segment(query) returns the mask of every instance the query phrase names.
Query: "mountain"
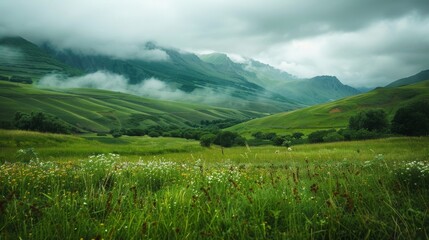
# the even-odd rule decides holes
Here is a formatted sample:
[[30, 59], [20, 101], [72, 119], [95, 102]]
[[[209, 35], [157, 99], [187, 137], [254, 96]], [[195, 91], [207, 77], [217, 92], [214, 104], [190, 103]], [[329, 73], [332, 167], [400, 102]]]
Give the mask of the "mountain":
[[332, 76], [319, 76], [309, 79], [298, 80], [287, 83], [284, 87], [278, 90], [284, 92], [284, 95], [290, 98], [304, 103], [308, 105], [312, 105], [327, 102], [333, 101], [345, 97], [359, 94], [360, 92], [354, 88], [347, 85], [342, 84], [336, 77]]
[[[110, 72], [122, 75], [129, 79], [129, 84], [136, 84], [150, 78], [155, 78], [164, 82], [172, 87], [188, 93], [193, 93], [196, 91], [206, 91], [212, 93], [218, 97], [217, 105], [221, 106], [265, 112], [276, 112], [294, 109], [302, 106], [302, 105], [281, 95], [267, 90], [255, 83], [248, 81], [246, 77], [233, 71], [229, 71], [222, 67], [207, 63], [203, 61], [196, 55], [191, 53], [179, 52], [178, 50], [162, 48], [156, 48], [164, 52], [168, 55], [168, 59], [163, 61], [150, 61], [139, 59], [120, 59], [108, 56], [80, 54], [70, 50], [58, 51], [45, 44], [43, 48], [57, 59], [71, 66], [79, 68], [88, 73], [100, 70], [106, 70]], [[155, 47], [151, 44], [151, 48]]]
[[81, 74], [83, 72], [67, 65], [57, 60], [42, 50], [36, 45], [20, 37], [6, 37], [0, 39], [0, 75], [7, 77], [16, 76], [25, 77], [29, 77], [33, 79], [39, 79], [46, 74], [55, 73], [60, 73], [72, 76]]
[[386, 87], [397, 87], [412, 84], [427, 80], [428, 78], [429, 80], [429, 69], [419, 72], [419, 73], [412, 76], [400, 79], [393, 82], [387, 85]]
[[205, 105], [188, 104], [150, 99], [124, 93], [93, 89], [42, 89], [31, 85], [0, 81], [0, 121], [5, 122], [10, 122], [18, 111], [29, 113], [32, 112], [43, 112], [51, 114], [58, 117], [84, 131], [97, 132], [105, 132], [111, 129], [124, 127], [131, 128], [142, 128], [153, 125], [184, 127], [190, 124], [199, 124], [201, 120], [236, 119], [248, 119], [263, 116], [261, 113], [250, 111], [213, 107]]
[[244, 77], [249, 81], [259, 85], [272, 92], [274, 92], [288, 98], [307, 106], [331, 101], [345, 97], [355, 95], [360, 93], [360, 91], [341, 83], [336, 77], [326, 76], [319, 76], [309, 79], [300, 79], [288, 73], [275, 68], [269, 65], [250, 59], [244, 59], [241, 63], [233, 62], [226, 54], [218, 53], [211, 53], [213, 54], [201, 55], [200, 58], [209, 63], [216, 65], [224, 71], [235, 73]]
[[[45, 43], [39, 47], [21, 38], [4, 38], [0, 50], [6, 53], [0, 63], [0, 75], [10, 76], [15, 75], [29, 76], [37, 81], [46, 74], [57, 73], [69, 76], [82, 75], [102, 71], [114, 73], [125, 77], [129, 84], [137, 85], [150, 79], [160, 81], [170, 89], [176, 89], [189, 95], [188, 97], [174, 100], [188, 102], [201, 103], [201, 98], [210, 99], [204, 103], [216, 106], [270, 113], [287, 111], [352, 95], [359, 92], [343, 84], [337, 79], [333, 77], [317, 77], [313, 79], [299, 79], [285, 72], [255, 60], [242, 58], [243, 62], [233, 61], [225, 54], [218, 53], [198, 56], [194, 54], [168, 48], [159, 47], [152, 43], [147, 43], [144, 47], [144, 51], [154, 51], [165, 54], [165, 59], [156, 60], [131, 56], [127, 59], [104, 55], [84, 53], [68, 50], [58, 50]], [[63, 80], [68, 81], [64, 76]], [[164, 95], [169, 95], [168, 91]]]
[[429, 101], [429, 78], [425, 81], [415, 84], [398, 87], [386, 88], [378, 88], [369, 92], [327, 103], [313, 106], [289, 112], [281, 113], [276, 114], [258, 119], [251, 120], [234, 126], [228, 129], [250, 136], [253, 133], [260, 131], [265, 132], [276, 132], [282, 134], [298, 131], [309, 133], [319, 129], [340, 128], [347, 127], [349, 118], [361, 111], [370, 109], [383, 108], [387, 113], [391, 120], [396, 110], [413, 102], [420, 101]]

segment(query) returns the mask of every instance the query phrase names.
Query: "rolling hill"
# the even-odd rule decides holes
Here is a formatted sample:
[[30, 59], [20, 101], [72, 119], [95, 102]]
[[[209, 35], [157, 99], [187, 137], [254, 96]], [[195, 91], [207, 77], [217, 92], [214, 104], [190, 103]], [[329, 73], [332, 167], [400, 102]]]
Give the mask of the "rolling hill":
[[93, 89], [44, 89], [35, 87], [31, 85], [14, 83], [4, 81], [0, 81], [0, 121], [10, 122], [17, 111], [26, 112], [44, 112], [54, 115], [84, 131], [95, 132], [106, 132], [114, 128], [128, 127], [129, 128], [142, 128], [153, 125], [185, 127], [189, 125], [198, 123], [202, 120], [231, 119], [248, 119], [262, 116], [262, 114], [257, 112], [231, 109], [192, 104], [188, 104], [150, 99], [122, 93]]
[[363, 110], [381, 108], [387, 112], [390, 119], [392, 118], [397, 109], [416, 101], [429, 101], [429, 80], [420, 83], [392, 88], [378, 88], [369, 92], [327, 103], [283, 113], [276, 114], [258, 119], [251, 120], [234, 126], [228, 129], [249, 136], [253, 133], [260, 131], [264, 132], [291, 133], [295, 131], [300, 131], [306, 133], [312, 132], [319, 129], [340, 128], [347, 127], [349, 118], [354, 115]]

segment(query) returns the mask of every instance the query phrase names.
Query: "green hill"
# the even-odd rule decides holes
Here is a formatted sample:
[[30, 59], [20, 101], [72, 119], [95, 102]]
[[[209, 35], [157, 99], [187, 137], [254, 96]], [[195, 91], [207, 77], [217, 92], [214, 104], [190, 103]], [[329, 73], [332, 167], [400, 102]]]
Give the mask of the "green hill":
[[62, 73], [68, 75], [78, 75], [82, 73], [80, 70], [69, 66], [57, 60], [42, 50], [36, 45], [20, 37], [8, 37], [0, 39], [0, 75], [7, 77], [16, 76], [25, 77], [29, 77], [36, 80], [49, 73]]
[[174, 102], [149, 99], [123, 93], [92, 89], [41, 89], [30, 85], [13, 83], [0, 80], [0, 121], [11, 121], [14, 115], [17, 111], [26, 112], [45, 112], [54, 115], [83, 130], [93, 132], [105, 132], [111, 129], [123, 127], [136, 128], [142, 128], [153, 125], [185, 127], [190, 123], [198, 123], [202, 120], [231, 119], [248, 119], [262, 116], [262, 114], [256, 112], [205, 106], [206, 105], [186, 104]]
[[429, 80], [429, 69], [419, 72], [419, 73], [412, 76], [400, 79], [389, 84], [385, 87], [397, 87], [412, 84], [427, 80], [428, 78]]
[[420, 83], [394, 88], [378, 88], [369, 92], [335, 101], [289, 112], [281, 113], [253, 120], [233, 126], [229, 130], [235, 131], [248, 136], [252, 133], [260, 131], [265, 132], [290, 133], [296, 131], [300, 131], [307, 133], [320, 129], [339, 128], [345, 128], [348, 124], [348, 119], [360, 111], [369, 109], [380, 108], [384, 109], [388, 114], [391, 119], [397, 109], [416, 101], [429, 101], [429, 80]]

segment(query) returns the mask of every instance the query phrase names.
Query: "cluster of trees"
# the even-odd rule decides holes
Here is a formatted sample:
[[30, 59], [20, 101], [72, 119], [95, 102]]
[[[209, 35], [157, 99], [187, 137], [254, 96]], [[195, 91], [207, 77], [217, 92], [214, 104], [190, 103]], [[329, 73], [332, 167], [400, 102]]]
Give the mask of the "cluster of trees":
[[310, 143], [339, 141], [348, 140], [358, 140], [380, 138], [388, 136], [392, 134], [397, 134], [409, 136], [425, 136], [429, 135], [429, 103], [422, 101], [420, 102], [416, 102], [405, 107], [398, 109], [390, 123], [387, 114], [384, 110], [380, 109], [363, 111], [354, 116], [349, 119], [349, 125], [347, 129], [341, 129], [337, 131], [334, 129], [317, 131], [309, 134], [308, 139]]
[[305, 143], [305, 139], [303, 139], [304, 134], [300, 132], [296, 132], [290, 135], [277, 135], [277, 134], [273, 132], [265, 133], [261, 132], [257, 132], [252, 134], [256, 141], [256, 146], [259, 140], [259, 142], [263, 143], [264, 141], [272, 144], [278, 146], [284, 146], [288, 147], [292, 145], [300, 144]]
[[398, 109], [392, 121], [391, 129], [393, 133], [411, 136], [425, 136], [429, 135], [429, 102], [421, 101], [422, 102], [417, 102], [408, 106]]
[[227, 131], [222, 131], [215, 134], [217, 135], [210, 133], [204, 135], [200, 138], [200, 142], [201, 146], [208, 147], [212, 146], [211, 145], [211, 144], [215, 144], [223, 147], [242, 146], [246, 145], [246, 139], [238, 134], [233, 132]]
[[246, 144], [246, 139], [236, 133], [231, 132], [227, 131], [220, 131], [218, 127], [209, 126], [205, 128], [178, 128], [171, 126], [152, 126], [145, 129], [128, 129], [124, 128], [120, 129], [114, 129], [109, 132], [115, 138], [123, 136], [121, 135], [136, 136], [142, 136], [146, 135], [152, 137], [172, 137], [199, 140], [202, 146], [209, 147], [214, 144], [224, 147], [229, 147], [238, 145], [243, 146]]
[[52, 116], [42, 112], [38, 112], [29, 114], [20, 112], [17, 112], [14, 117], [13, 122], [14, 127], [18, 129], [25, 130], [29, 130], [43, 132], [57, 133], [61, 133], [68, 134], [73, 132], [77, 132], [77, 129], [71, 126], [57, 117]]

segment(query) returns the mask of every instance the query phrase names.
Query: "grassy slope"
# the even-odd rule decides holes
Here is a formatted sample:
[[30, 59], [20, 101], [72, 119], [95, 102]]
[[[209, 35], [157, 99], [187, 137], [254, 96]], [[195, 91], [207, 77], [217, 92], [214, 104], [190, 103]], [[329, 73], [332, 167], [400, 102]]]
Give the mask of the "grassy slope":
[[281, 113], [258, 119], [256, 119], [231, 127], [229, 130], [240, 132], [242, 134], [249, 135], [254, 132], [261, 131], [266, 132], [289, 133], [295, 131], [302, 131], [307, 134], [317, 129], [338, 128], [346, 127], [348, 124], [348, 119], [360, 111], [368, 109], [381, 108], [387, 112], [390, 118], [392, 118], [397, 109], [406, 105], [412, 102], [422, 100], [429, 101], [429, 80], [421, 83], [395, 88], [379, 88], [367, 93], [342, 99], [328, 103], [314, 106], [289, 112]]
[[76, 75], [81, 74], [80, 70], [71, 67], [60, 62], [44, 52], [39, 47], [24, 39], [16, 37], [10, 37], [6, 38], [0, 38], [0, 53], [1, 51], [0, 60], [0, 75], [7, 76], [14, 76], [12, 75], [30, 77], [34, 80], [38, 79], [47, 74], [55, 72], [59, 72], [71, 75]]
[[[109, 129], [123, 127], [143, 127], [154, 124], [167, 125], [185, 126], [185, 122], [198, 123], [202, 120], [210, 120], [231, 118], [238, 119], [243, 119], [261, 116], [258, 112], [244, 111], [189, 104], [149, 99], [122, 93], [91, 89], [78, 89], [58, 90], [41, 89], [28, 85], [0, 81], [0, 121], [11, 121], [16, 111], [29, 112], [46, 112], [54, 115], [78, 127], [91, 131], [108, 131]], [[134, 123], [130, 122], [131, 118], [135, 119]]]

